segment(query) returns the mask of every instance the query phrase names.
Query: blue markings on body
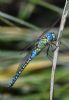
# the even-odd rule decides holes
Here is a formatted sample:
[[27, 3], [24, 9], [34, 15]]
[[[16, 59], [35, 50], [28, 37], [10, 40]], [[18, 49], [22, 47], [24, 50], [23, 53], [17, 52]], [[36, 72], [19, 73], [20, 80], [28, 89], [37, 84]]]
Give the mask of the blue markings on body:
[[48, 41], [51, 41], [56, 40], [56, 37], [54, 33], [52, 32], [47, 32], [45, 36], [47, 37]]
[[31, 58], [34, 58], [37, 54], [36, 50], [33, 50], [32, 53]]

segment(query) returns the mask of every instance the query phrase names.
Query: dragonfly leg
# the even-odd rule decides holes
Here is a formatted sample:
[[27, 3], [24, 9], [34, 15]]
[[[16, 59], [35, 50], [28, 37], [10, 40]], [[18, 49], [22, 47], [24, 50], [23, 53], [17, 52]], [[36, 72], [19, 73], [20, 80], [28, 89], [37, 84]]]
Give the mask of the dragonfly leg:
[[[57, 48], [60, 46], [61, 42], [60, 41], [58, 46], [57, 47], [55, 43], [52, 43], [51, 45], [52, 51], [53, 53], [56, 49]], [[53, 47], [54, 47], [54, 48], [53, 49]]]

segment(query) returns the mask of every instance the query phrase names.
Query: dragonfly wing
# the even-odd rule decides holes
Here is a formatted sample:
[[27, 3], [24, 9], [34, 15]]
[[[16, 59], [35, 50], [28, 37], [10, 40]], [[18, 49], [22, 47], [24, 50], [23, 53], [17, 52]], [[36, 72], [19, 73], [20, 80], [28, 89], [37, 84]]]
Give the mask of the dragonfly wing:
[[28, 50], [31, 46], [33, 48], [35, 43], [37, 43], [45, 33], [49, 31], [53, 26], [55, 26], [60, 19], [59, 17], [56, 21], [55, 20], [53, 24], [51, 23], [45, 31], [44, 29], [44, 33], [43, 31], [40, 36], [39, 35], [39, 39], [38, 37], [37, 39], [32, 41], [32, 42], [27, 44], [24, 48], [22, 48], [23, 51]]
[[52, 63], [53, 55], [53, 54], [51, 50], [51, 46], [49, 45], [46, 52], [47, 56]]

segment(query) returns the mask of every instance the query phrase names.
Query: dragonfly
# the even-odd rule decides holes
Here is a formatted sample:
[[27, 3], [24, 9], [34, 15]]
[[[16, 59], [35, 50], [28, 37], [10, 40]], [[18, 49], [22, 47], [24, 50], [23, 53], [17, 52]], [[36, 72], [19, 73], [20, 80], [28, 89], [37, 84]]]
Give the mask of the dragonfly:
[[15, 75], [13, 76], [8, 86], [10, 88], [13, 86], [20, 75], [25, 68], [30, 62], [32, 60], [38, 55], [39, 55], [44, 48], [48, 47], [47, 52], [47, 56], [48, 54], [48, 53], [50, 46], [54, 45], [54, 42], [58, 39], [55, 37], [57, 37], [55, 33], [50, 31], [46, 32], [48, 31], [44, 31], [40, 37], [35, 41], [37, 42], [34, 42], [34, 46], [30, 53], [23, 58], [23, 62], [18, 68]]

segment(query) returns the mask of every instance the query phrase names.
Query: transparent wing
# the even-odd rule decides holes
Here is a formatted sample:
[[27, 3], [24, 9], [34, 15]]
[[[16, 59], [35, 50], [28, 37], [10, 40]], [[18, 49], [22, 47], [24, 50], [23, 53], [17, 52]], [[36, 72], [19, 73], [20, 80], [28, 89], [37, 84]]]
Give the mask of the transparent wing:
[[46, 52], [47, 56], [48, 57], [51, 62], [53, 58], [53, 47], [50, 45], [49, 45]]
[[[57, 47], [55, 43], [50, 43], [52, 44], [49, 44], [47, 49], [46, 52], [48, 58], [52, 61], [53, 60], [53, 56], [54, 52]], [[66, 54], [68, 54], [69, 52], [68, 52], [69, 50], [69, 46], [66, 42], [65, 44], [65, 41], [61, 41], [59, 44], [60, 48], [59, 53], [63, 55]]]
[[[22, 59], [22, 62], [25, 62], [23, 61], [26, 58], [22, 59], [22, 57], [26, 57], [24, 55], [20, 55], [20, 54], [24, 54], [24, 52], [27, 52], [28, 50], [30, 50], [35, 47], [36, 44], [40, 38], [41, 39], [42, 36], [55, 25], [56, 25], [56, 23], [59, 21], [60, 18], [58, 18], [55, 22], [47, 27], [50, 27], [48, 29], [44, 31], [40, 37], [30, 43], [27, 43], [27, 45], [21, 49], [22, 49], [20, 53], [16, 53], [15, 51], [14, 54], [11, 52], [11, 54], [7, 54], [10, 55], [10, 56], [7, 57], [6, 56], [2, 58], [2, 59], [0, 63], [4, 64], [5, 67], [6, 69], [5, 63], [8, 61], [8, 63], [6, 64], [7, 66], [12, 64], [14, 64], [19, 61], [20, 58]], [[2, 63], [2, 62], [5, 62], [5, 63]], [[23, 51], [25, 51], [23, 52]], [[11, 60], [11, 59], [13, 59]], [[5, 62], [6, 61], [6, 62]], [[8, 67], [7, 68], [8, 68]]]
[[53, 24], [51, 23], [52, 24], [47, 27], [49, 28], [43, 31], [45, 32], [41, 32], [43, 33], [35, 40], [33, 40], [33, 43], [32, 41], [29, 45], [29, 42], [23, 49], [22, 47], [23, 52], [25, 50], [27, 50], [32, 47], [33, 48], [35, 44], [39, 41], [44, 34], [55, 26], [60, 19], [59, 17]]

